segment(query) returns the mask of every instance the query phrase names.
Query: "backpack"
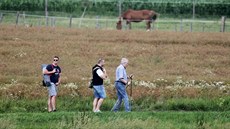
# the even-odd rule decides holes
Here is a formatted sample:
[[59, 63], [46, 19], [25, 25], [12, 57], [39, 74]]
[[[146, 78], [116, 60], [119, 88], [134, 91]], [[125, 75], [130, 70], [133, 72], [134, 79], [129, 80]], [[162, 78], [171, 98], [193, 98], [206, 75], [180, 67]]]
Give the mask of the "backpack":
[[[44, 64], [40, 65], [42, 66], [42, 76], [43, 74], [42, 86], [47, 87], [51, 86], [50, 75], [44, 74], [43, 73], [44, 69], [45, 70], [48, 65], [49, 64]], [[53, 69], [53, 64], [52, 67]]]

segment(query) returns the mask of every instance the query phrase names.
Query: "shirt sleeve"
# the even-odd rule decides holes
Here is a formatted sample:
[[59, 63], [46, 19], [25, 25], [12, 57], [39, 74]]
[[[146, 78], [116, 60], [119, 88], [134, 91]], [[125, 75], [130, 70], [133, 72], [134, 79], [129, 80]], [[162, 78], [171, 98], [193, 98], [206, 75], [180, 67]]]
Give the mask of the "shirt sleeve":
[[118, 70], [118, 79], [123, 79], [124, 78], [123, 74], [123, 70], [124, 69], [120, 68]]
[[102, 70], [100, 69], [99, 69], [95, 72], [99, 75], [97, 76], [102, 76], [104, 74]]
[[54, 68], [50, 65], [47, 65], [46, 69], [49, 71], [52, 71], [53, 69]]

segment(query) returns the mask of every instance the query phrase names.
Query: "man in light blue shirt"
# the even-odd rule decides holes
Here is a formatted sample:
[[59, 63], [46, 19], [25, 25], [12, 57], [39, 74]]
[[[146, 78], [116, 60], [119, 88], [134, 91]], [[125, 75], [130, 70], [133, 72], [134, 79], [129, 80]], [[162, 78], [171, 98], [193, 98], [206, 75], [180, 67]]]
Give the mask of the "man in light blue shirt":
[[126, 84], [128, 83], [128, 79], [126, 71], [126, 67], [128, 66], [128, 59], [124, 58], [121, 59], [121, 64], [117, 67], [116, 72], [116, 76], [115, 87], [117, 91], [117, 96], [118, 98], [114, 106], [113, 105], [112, 111], [117, 112], [120, 108], [122, 101], [123, 99], [124, 101], [125, 111], [128, 112], [132, 111], [131, 110], [131, 108], [129, 104], [129, 100], [126, 90]]

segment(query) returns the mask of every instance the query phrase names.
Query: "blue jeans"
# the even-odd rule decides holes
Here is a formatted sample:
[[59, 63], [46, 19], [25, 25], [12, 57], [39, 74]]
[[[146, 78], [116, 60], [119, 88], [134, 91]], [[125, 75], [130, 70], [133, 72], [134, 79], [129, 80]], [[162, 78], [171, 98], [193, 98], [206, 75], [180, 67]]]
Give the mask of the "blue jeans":
[[125, 110], [126, 112], [130, 112], [131, 110], [131, 106], [129, 104], [129, 99], [127, 94], [125, 85], [123, 83], [119, 82], [115, 82], [115, 86], [117, 91], [117, 94], [118, 98], [115, 104], [112, 109], [112, 111], [116, 111], [115, 112], [119, 110], [121, 106], [122, 100], [123, 98], [124, 102]]

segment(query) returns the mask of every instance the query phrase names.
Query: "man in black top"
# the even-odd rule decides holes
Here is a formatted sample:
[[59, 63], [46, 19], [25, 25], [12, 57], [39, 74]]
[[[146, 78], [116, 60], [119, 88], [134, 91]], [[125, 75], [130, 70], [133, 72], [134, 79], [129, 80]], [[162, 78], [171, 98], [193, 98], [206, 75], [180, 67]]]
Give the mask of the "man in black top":
[[103, 84], [103, 80], [107, 78], [107, 74], [105, 68], [104, 69], [105, 60], [103, 59], [99, 59], [97, 64], [92, 68], [93, 80], [94, 98], [95, 96], [93, 103], [93, 111], [96, 112], [101, 112], [100, 109], [100, 107], [103, 101], [106, 97], [106, 94], [105, 89]]
[[58, 65], [59, 58], [58, 56], [54, 56], [53, 63], [47, 66], [43, 73], [46, 74], [50, 75], [51, 86], [48, 87], [49, 94], [48, 103], [48, 112], [56, 111], [56, 102], [57, 90], [57, 86], [60, 84], [61, 80], [61, 69]]

